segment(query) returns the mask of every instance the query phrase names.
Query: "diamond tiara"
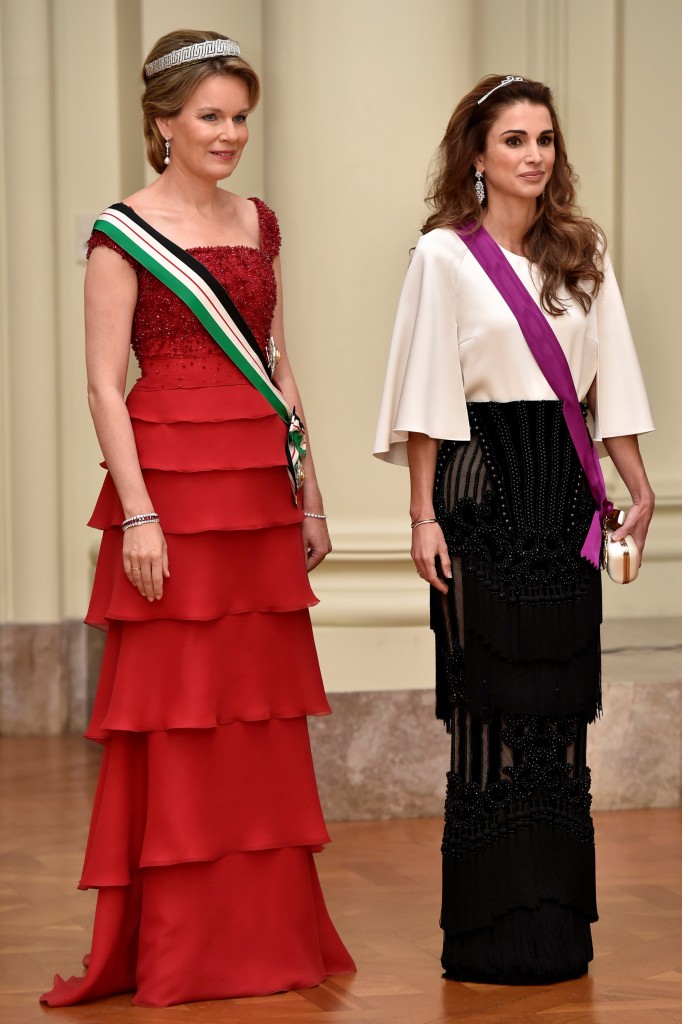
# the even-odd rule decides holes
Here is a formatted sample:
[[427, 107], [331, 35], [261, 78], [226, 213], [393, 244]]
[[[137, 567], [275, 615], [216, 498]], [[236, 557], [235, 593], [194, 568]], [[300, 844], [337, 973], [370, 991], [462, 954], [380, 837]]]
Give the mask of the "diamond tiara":
[[238, 43], [230, 39], [219, 38], [189, 45], [173, 51], [145, 65], [145, 76], [149, 78], [163, 71], [187, 63], [205, 60], [216, 57], [231, 56], [240, 56], [240, 48]]
[[485, 101], [493, 92], [514, 82], [520, 82], [525, 80], [520, 76], [515, 76], [509, 75], [503, 79], [492, 89], [477, 101], [477, 105], [479, 105]]

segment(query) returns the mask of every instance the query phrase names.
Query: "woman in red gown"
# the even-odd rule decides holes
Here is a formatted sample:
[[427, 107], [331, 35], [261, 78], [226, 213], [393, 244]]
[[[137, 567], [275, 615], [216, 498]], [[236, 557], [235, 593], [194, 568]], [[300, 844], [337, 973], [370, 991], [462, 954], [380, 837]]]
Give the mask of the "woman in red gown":
[[[87, 621], [109, 631], [89, 737], [105, 746], [80, 888], [99, 889], [92, 944], [84, 976], [56, 982], [41, 999], [53, 1007], [131, 991], [137, 1006], [163, 1006], [196, 1000], [263, 994], [319, 984], [327, 975], [355, 969], [327, 914], [312, 857], [328, 840], [316, 788], [305, 716], [328, 714], [307, 610], [315, 601], [306, 575], [331, 550], [321, 497], [309, 454], [300, 502], [292, 502], [285, 449], [286, 428], [271, 406], [216, 344], [185, 303], [105, 234], [96, 230], [90, 239], [86, 291], [86, 338], [90, 406], [108, 472], [90, 524], [104, 532]], [[302, 409], [283, 339], [278, 223], [272, 211], [259, 199], [246, 200], [217, 187], [235, 168], [248, 138], [247, 117], [259, 98], [259, 80], [232, 43], [215, 33], [183, 31], [166, 35], [152, 48], [145, 71], [144, 126], [148, 157], [160, 178], [125, 200], [125, 207], [199, 261], [226, 287], [263, 351], [271, 334], [282, 356], [273, 378], [289, 404]], [[127, 400], [123, 398], [130, 339], [142, 372]], [[122, 531], [123, 520], [147, 515], [147, 520]]]

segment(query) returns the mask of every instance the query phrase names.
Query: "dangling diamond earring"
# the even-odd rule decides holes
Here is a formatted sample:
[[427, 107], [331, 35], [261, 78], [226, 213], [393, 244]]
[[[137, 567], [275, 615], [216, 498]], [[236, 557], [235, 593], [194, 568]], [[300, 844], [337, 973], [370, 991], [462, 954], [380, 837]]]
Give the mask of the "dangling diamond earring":
[[483, 180], [483, 174], [480, 170], [476, 170], [475, 175], [476, 180], [475, 183], [475, 191], [479, 204], [482, 205], [485, 199], [485, 188]]
[[164, 141], [165, 141], [165, 156], [163, 161], [165, 165], [170, 165], [170, 141], [167, 137]]

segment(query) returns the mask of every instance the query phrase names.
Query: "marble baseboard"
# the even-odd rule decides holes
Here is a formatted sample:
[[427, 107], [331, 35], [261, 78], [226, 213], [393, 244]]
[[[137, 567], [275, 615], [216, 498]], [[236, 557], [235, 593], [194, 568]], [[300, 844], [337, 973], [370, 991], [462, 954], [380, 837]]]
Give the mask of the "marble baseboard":
[[[592, 770], [595, 810], [682, 806], [682, 622], [679, 618], [616, 620], [605, 623], [602, 631], [604, 715], [589, 730], [588, 762]], [[328, 696], [334, 713], [330, 718], [310, 720], [310, 731], [323, 806], [329, 820], [366, 819], [441, 815], [446, 771], [449, 766], [449, 738], [442, 725], [433, 718], [433, 692], [420, 690], [361, 693], [333, 693]]]
[[[589, 730], [588, 762], [592, 770], [595, 810], [678, 806], [682, 804], [682, 622], [681, 618], [610, 620], [602, 628], [604, 715]], [[446, 772], [449, 765], [449, 738], [442, 725], [433, 718], [433, 691], [419, 690], [360, 693], [333, 693], [328, 696], [334, 713], [330, 718], [310, 720], [310, 731], [323, 806], [329, 820], [441, 816]]]
[[611, 810], [635, 808], [662, 808], [682, 805], [682, 682], [647, 682], [620, 680], [604, 682], [603, 691], [604, 715], [588, 731], [588, 761], [592, 773], [595, 810]]
[[0, 624], [0, 735], [55, 735], [82, 732], [86, 725], [90, 709], [92, 687], [88, 679], [97, 672], [97, 652], [94, 653], [94, 667], [90, 672], [93, 656], [89, 648], [88, 632], [92, 632], [80, 622], [66, 621], [58, 624]]
[[[421, 691], [333, 694], [329, 697], [334, 715], [310, 720], [310, 732], [323, 809], [328, 820], [368, 820], [382, 818], [441, 816], [443, 805], [446, 772], [449, 766], [449, 738], [442, 724], [433, 718], [433, 698], [430, 692]], [[595, 810], [678, 806], [682, 804], [682, 682], [634, 682], [608, 680], [604, 685], [604, 716], [589, 729], [588, 761], [592, 770]]]
[[449, 766], [449, 737], [442, 723], [434, 718], [434, 699], [431, 691], [413, 690], [358, 693], [329, 694], [332, 716], [309, 719], [309, 726], [320, 795], [325, 814], [329, 820], [370, 820], [383, 818], [441, 816], [445, 790], [445, 774]]

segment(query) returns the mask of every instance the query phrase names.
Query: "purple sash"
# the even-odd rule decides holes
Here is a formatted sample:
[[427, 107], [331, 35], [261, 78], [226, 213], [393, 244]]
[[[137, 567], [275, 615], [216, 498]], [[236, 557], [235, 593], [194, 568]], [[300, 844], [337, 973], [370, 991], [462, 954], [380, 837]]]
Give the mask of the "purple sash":
[[596, 509], [580, 554], [595, 566], [599, 568], [602, 540], [602, 523], [614, 506], [607, 500], [604, 480], [595, 445], [591, 443], [566, 357], [554, 332], [537, 304], [514, 270], [496, 242], [484, 228], [480, 228], [473, 233], [459, 235], [500, 293], [517, 320], [533, 356], [555, 395], [562, 401], [564, 418], [579, 459], [588, 481]]

